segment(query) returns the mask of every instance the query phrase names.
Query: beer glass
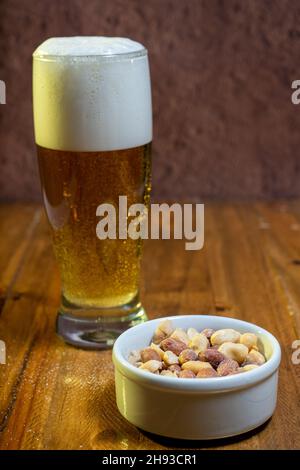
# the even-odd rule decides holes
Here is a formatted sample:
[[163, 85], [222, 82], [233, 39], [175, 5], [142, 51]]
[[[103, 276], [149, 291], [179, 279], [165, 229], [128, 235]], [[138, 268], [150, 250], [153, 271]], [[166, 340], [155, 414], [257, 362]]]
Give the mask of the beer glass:
[[119, 212], [119, 196], [127, 196], [127, 206], [136, 203], [148, 205], [150, 196], [151, 176], [152, 113], [150, 79], [147, 51], [141, 44], [125, 38], [88, 37], [51, 38], [39, 46], [33, 54], [33, 96], [35, 137], [44, 204], [52, 231], [54, 250], [61, 274], [62, 290], [61, 303], [57, 318], [57, 332], [67, 342], [83, 348], [98, 349], [109, 347], [123, 330], [146, 319], [146, 315], [139, 298], [139, 283], [142, 240], [121, 237], [101, 239], [97, 236], [96, 229], [98, 222], [97, 209], [100, 204], [111, 204], [115, 208], [117, 221]]

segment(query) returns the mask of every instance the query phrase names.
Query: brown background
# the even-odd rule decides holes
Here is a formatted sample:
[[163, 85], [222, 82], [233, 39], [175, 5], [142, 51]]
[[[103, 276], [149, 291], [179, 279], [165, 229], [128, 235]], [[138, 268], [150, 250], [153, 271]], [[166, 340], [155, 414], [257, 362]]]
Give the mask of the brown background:
[[291, 81], [300, 78], [300, 5], [297, 1], [227, 0], [42, 0], [0, 0], [0, 79], [5, 80], [7, 87], [7, 105], [0, 105], [0, 200], [39, 200], [40, 194], [33, 138], [31, 102], [31, 53], [39, 43], [51, 36], [72, 35], [109, 35], [128, 36], [144, 43], [150, 51], [154, 105], [154, 195], [158, 198], [201, 200], [210, 198], [239, 199], [291, 197], [300, 195], [300, 162], [298, 153], [300, 140], [300, 108], [291, 103]]

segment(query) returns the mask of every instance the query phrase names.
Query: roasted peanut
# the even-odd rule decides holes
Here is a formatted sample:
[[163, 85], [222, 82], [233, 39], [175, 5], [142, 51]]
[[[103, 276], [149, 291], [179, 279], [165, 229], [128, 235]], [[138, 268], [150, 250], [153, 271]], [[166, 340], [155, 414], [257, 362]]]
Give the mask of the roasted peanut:
[[207, 328], [201, 331], [201, 333], [205, 335], [209, 340], [214, 333], [214, 330], [209, 328]]
[[181, 370], [181, 368], [179, 364], [173, 364], [167, 368], [169, 369], [167, 370], [171, 370], [170, 371], [178, 374]]
[[220, 345], [226, 342], [231, 342], [236, 343], [239, 341], [240, 337], [240, 333], [233, 329], [221, 329], [214, 332], [210, 339], [212, 345]]
[[218, 366], [225, 358], [224, 354], [217, 350], [212, 348], [208, 348], [204, 353], [201, 354], [204, 356], [205, 361], [209, 362], [212, 366], [213, 367], [216, 369]]
[[204, 368], [202, 369], [198, 372], [196, 377], [199, 378], [206, 378], [217, 377], [218, 375], [216, 371], [212, 367], [210, 368]]
[[231, 359], [226, 359], [220, 363], [217, 369], [217, 372], [219, 376], [225, 376], [234, 374], [238, 371], [239, 365], [235, 360]]
[[189, 348], [190, 348], [196, 351], [197, 353], [205, 351], [209, 346], [209, 342], [207, 338], [204, 334], [200, 333], [199, 333], [192, 338], [189, 343]]
[[141, 365], [140, 368], [141, 369], [154, 373], [161, 369], [162, 368], [162, 364], [160, 361], [154, 360], [149, 360]]
[[247, 365], [251, 364], [260, 365], [264, 364], [266, 361], [264, 356], [259, 352], [254, 349], [253, 348], [245, 358], [244, 363], [243, 365]]
[[178, 378], [178, 375], [176, 373], [169, 370], [165, 370], [161, 371], [160, 375], [162, 376], [166, 376], [176, 378]]
[[199, 332], [194, 328], [188, 328], [187, 333], [187, 335], [189, 339], [190, 340], [195, 336], [199, 334]]
[[170, 336], [174, 330], [172, 324], [170, 320], [166, 320], [162, 322], [161, 322], [156, 329], [153, 337], [153, 341], [155, 344], [159, 344], [162, 340]]
[[167, 338], [161, 342], [160, 347], [165, 351], [172, 351], [174, 354], [179, 355], [185, 348], [186, 350], [186, 344], [180, 341], [176, 341], [175, 339], [171, 338]]
[[213, 367], [207, 362], [197, 361], [188, 361], [182, 365], [182, 370], [190, 370], [196, 374], [201, 370], [204, 369], [209, 369]]
[[178, 356], [171, 351], [166, 351], [164, 354], [163, 359], [164, 363], [168, 366], [175, 364], [178, 364], [179, 362]]
[[253, 348], [257, 350], [258, 349], [257, 344], [258, 338], [255, 334], [251, 333], [245, 333], [241, 335], [240, 338], [239, 342], [247, 347], [249, 351]]
[[186, 362], [191, 361], [197, 360], [197, 354], [194, 350], [190, 349], [186, 349], [182, 351], [179, 356], [179, 363], [182, 364]]
[[224, 342], [226, 343], [222, 343], [218, 350], [220, 352], [225, 356], [230, 359], [232, 359], [236, 361], [240, 364], [244, 362], [246, 358], [248, 353], [248, 349], [245, 345], [237, 343], [229, 342]]
[[159, 355], [160, 359], [162, 359], [164, 354], [164, 352], [159, 346], [154, 343], [151, 343], [150, 347]]
[[258, 336], [252, 333], [241, 333], [231, 328], [216, 330], [206, 328], [199, 332], [196, 328], [189, 328], [185, 330], [181, 328], [173, 328], [171, 321], [165, 320], [159, 324], [155, 331], [151, 345], [139, 351], [133, 351], [129, 354], [128, 361], [136, 367], [154, 374], [168, 377], [193, 378], [199, 378], [220, 377], [250, 371], [262, 365], [266, 360], [261, 350]]
[[141, 361], [141, 356], [140, 351], [134, 350], [130, 352], [128, 359], [129, 363], [133, 365], [137, 365], [137, 363]]
[[194, 372], [190, 370], [182, 370], [181, 372], [180, 370], [179, 377], [182, 378], [195, 378], [196, 376]]
[[161, 359], [159, 355], [155, 350], [150, 347], [146, 348], [141, 351], [141, 361], [144, 363], [149, 361], [150, 360], [155, 360], [160, 361]]
[[187, 334], [184, 330], [180, 328], [176, 328], [173, 333], [172, 333], [170, 337], [176, 340], [176, 341], [180, 341], [188, 345], [189, 341], [188, 335]]
[[260, 367], [256, 364], [247, 364], [247, 365], [240, 367], [239, 367], [238, 371], [241, 372], [246, 372]]

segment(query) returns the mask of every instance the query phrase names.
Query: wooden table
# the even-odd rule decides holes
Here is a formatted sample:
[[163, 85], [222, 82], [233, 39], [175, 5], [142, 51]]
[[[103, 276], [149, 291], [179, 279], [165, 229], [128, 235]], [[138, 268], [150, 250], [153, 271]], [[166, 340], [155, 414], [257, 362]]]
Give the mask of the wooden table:
[[226, 315], [257, 323], [275, 334], [281, 343], [283, 355], [280, 373], [278, 405], [273, 419], [258, 431], [242, 437], [222, 441], [189, 443], [172, 441], [143, 433], [127, 422], [118, 413], [115, 402], [114, 379], [111, 351], [99, 352], [87, 352], [65, 345], [55, 334], [55, 319], [60, 289], [59, 278], [52, 251], [48, 227], [41, 207], [29, 205], [0, 205], [0, 339], [6, 341], [7, 363], [0, 366], [0, 449], [142, 449], [205, 448], [210, 447], [232, 449], [291, 449], [300, 447], [300, 366], [292, 363], [292, 342], [300, 337], [300, 202], [283, 202], [270, 204], [206, 205], [205, 214], [206, 232], [204, 249], [198, 252], [184, 251], [184, 241], [148, 241], [145, 246], [142, 291], [143, 302], [151, 318], [164, 315], [185, 313]]

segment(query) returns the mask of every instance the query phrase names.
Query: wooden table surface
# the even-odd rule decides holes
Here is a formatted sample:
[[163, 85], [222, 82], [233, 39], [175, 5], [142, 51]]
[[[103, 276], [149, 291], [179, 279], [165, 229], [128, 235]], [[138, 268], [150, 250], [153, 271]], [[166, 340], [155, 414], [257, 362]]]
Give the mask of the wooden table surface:
[[178, 442], [143, 433], [124, 420], [116, 409], [111, 351], [99, 352], [87, 352], [65, 345], [55, 334], [55, 320], [60, 290], [59, 277], [52, 251], [48, 228], [42, 207], [29, 205], [0, 205], [0, 339], [6, 342], [7, 364], [0, 366], [0, 449], [170, 449], [174, 448], [285, 449], [300, 448], [300, 366], [292, 363], [292, 342], [300, 337], [300, 202], [282, 202], [232, 205], [207, 204], [205, 210], [206, 235], [204, 249], [200, 251], [184, 251], [184, 241], [150, 241], [146, 243], [143, 264], [142, 299], [150, 318], [172, 314], [213, 314], [230, 316], [257, 323], [275, 334], [281, 343], [283, 355], [280, 371], [278, 405], [272, 420], [257, 432], [253, 432], [243, 437], [211, 442]]

